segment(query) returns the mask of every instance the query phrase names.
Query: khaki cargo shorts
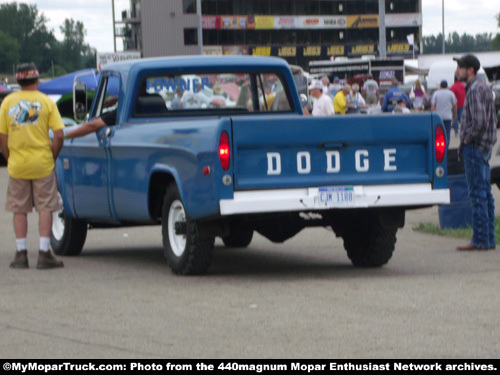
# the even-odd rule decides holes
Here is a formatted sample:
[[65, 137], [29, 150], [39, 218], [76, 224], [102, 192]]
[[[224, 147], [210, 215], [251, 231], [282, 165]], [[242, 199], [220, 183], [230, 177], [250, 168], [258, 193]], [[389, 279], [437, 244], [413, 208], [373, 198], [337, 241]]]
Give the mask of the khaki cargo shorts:
[[11, 177], [9, 179], [5, 209], [10, 212], [17, 213], [27, 213], [32, 212], [33, 204], [37, 211], [53, 212], [60, 210], [56, 176], [54, 171], [48, 176], [40, 179], [30, 180], [15, 179]]

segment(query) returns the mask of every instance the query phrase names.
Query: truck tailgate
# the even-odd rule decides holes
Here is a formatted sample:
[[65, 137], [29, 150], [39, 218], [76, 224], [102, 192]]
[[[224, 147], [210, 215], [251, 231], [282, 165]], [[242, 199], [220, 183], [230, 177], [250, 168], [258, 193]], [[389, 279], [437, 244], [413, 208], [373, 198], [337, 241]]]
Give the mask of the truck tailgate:
[[437, 118], [427, 114], [404, 115], [357, 116], [353, 115], [320, 118], [297, 116], [236, 117], [232, 119], [232, 134], [234, 169], [234, 190], [244, 190], [288, 188], [318, 186], [399, 184], [432, 182], [435, 165], [434, 146], [434, 124]]

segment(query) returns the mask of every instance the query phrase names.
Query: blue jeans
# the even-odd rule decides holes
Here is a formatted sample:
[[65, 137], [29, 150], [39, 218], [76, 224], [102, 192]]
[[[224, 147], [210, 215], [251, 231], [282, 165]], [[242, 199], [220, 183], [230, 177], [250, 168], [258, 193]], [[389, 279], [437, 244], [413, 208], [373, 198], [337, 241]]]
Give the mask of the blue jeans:
[[494, 199], [491, 192], [491, 178], [489, 162], [491, 155], [491, 151], [488, 153], [483, 153], [476, 146], [466, 144], [462, 146], [462, 154], [464, 162], [466, 178], [468, 186], [468, 194], [472, 209], [472, 219], [473, 235], [471, 243], [477, 247], [487, 249], [496, 247], [494, 227], [495, 212]]
[[463, 107], [459, 108], [457, 108], [457, 116], [453, 121], [453, 127], [455, 135], [457, 135], [459, 132], [459, 123], [461, 120], [462, 115], [463, 111]]
[[447, 149], [450, 143], [451, 131], [452, 120], [443, 120], [443, 122], [445, 129], [447, 140]]

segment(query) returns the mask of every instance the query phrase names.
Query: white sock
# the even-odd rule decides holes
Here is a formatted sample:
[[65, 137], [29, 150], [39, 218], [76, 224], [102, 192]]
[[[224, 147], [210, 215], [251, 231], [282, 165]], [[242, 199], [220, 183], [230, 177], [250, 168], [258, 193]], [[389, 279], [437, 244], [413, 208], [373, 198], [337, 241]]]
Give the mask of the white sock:
[[40, 237], [40, 250], [42, 251], [47, 252], [49, 251], [50, 241], [50, 237]]
[[19, 238], [21, 239], [16, 239], [17, 251], [21, 251], [26, 250], [26, 238]]

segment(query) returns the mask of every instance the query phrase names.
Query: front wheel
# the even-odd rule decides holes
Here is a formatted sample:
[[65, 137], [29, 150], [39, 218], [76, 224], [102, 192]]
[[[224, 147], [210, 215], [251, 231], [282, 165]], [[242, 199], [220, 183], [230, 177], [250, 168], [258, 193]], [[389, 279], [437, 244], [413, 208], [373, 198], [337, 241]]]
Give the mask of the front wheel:
[[395, 247], [397, 227], [384, 227], [381, 223], [377, 215], [366, 215], [350, 228], [342, 235], [345, 249], [349, 258], [354, 266], [363, 267], [380, 267], [386, 264], [392, 256]]
[[200, 238], [198, 234], [197, 225], [195, 221], [189, 218], [185, 211], [177, 186], [172, 183], [167, 189], [165, 195], [162, 210], [162, 232], [164, 252], [173, 273], [183, 275], [188, 275], [203, 274], [207, 272], [210, 265], [213, 252], [215, 237]]
[[50, 241], [51, 246], [55, 254], [59, 255], [74, 256], [79, 255], [83, 248], [86, 239], [87, 231], [87, 223], [83, 221], [78, 220], [68, 217], [63, 208], [61, 210], [53, 213], [53, 220]]

